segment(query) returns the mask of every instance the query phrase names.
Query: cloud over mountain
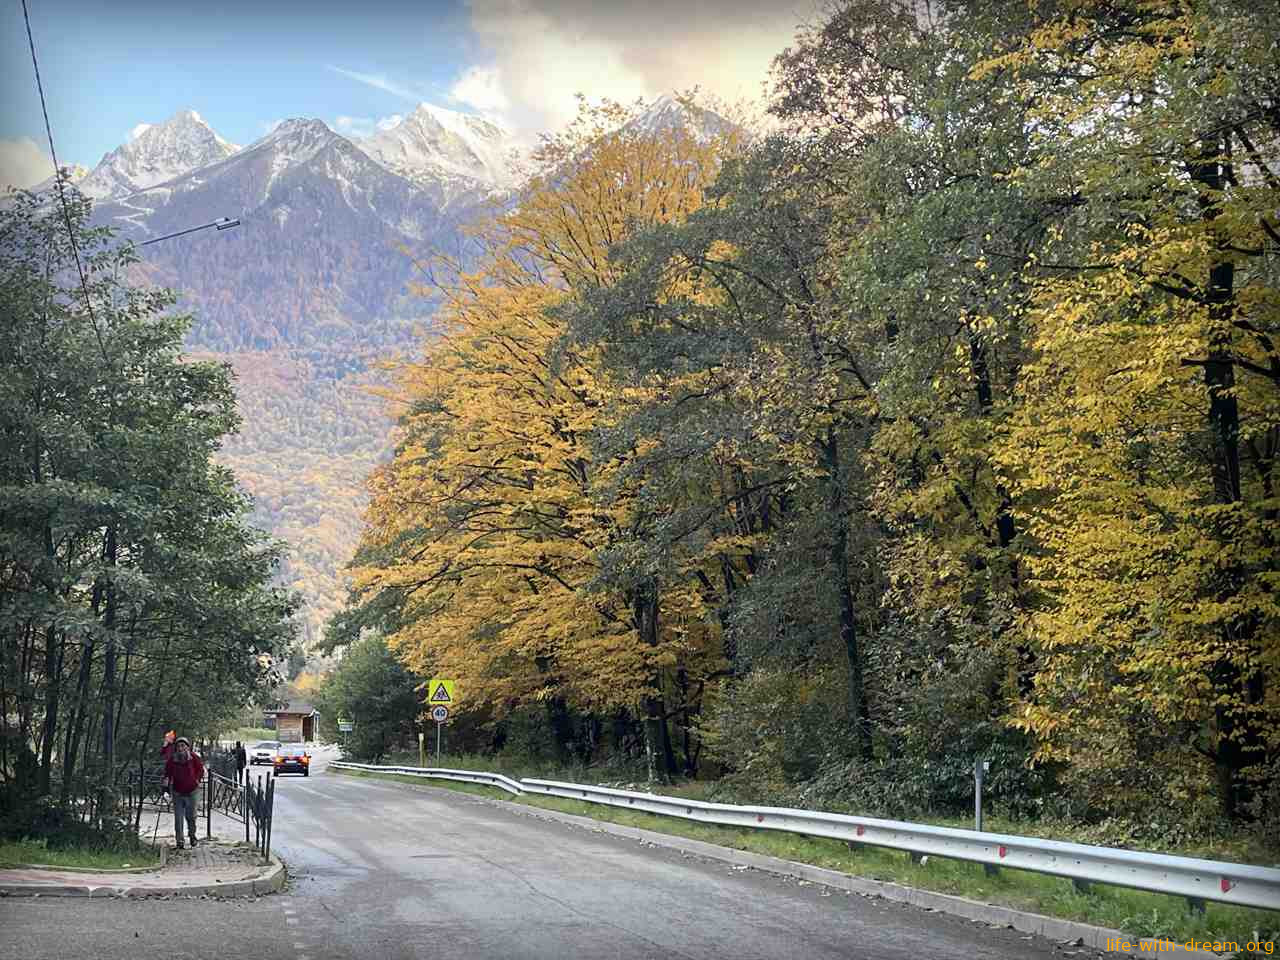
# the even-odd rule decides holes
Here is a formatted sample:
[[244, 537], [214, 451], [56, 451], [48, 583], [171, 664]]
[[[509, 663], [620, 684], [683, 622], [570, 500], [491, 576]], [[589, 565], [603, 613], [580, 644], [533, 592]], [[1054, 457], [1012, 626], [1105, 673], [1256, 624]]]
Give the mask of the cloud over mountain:
[[514, 130], [556, 129], [576, 115], [576, 93], [628, 102], [698, 85], [707, 92], [730, 101], [759, 97], [773, 57], [793, 39], [797, 25], [813, 15], [817, 5], [774, 0], [712, 0], [692, 5], [685, 0], [651, 0], [643, 6], [643, 29], [638, 29], [637, 8], [629, 4], [600, 3], [596, 0], [468, 0], [472, 30], [491, 58], [467, 68], [458, 78], [450, 92], [460, 103], [501, 116]]

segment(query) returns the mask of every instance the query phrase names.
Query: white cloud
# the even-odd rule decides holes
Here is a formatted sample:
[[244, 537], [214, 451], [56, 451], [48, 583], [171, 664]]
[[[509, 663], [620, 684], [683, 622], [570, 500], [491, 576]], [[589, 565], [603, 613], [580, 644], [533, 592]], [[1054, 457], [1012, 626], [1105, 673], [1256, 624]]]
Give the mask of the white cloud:
[[128, 136], [128, 141], [132, 142], [152, 127], [152, 124], [146, 123], [140, 123], [133, 127]]
[[643, 6], [587, 0], [468, 0], [472, 30], [490, 57], [481, 65], [472, 65], [457, 78], [451, 93], [456, 100], [500, 115], [512, 128], [555, 129], [576, 115], [576, 94], [628, 102], [698, 86], [701, 90], [731, 102], [760, 98], [772, 59], [793, 40], [797, 25], [818, 13], [817, 0], [647, 0]]
[[28, 188], [36, 185], [52, 176], [54, 172], [53, 164], [47, 153], [30, 138], [24, 137], [10, 140], [0, 139], [0, 189], [7, 190], [8, 187]]
[[457, 103], [463, 104], [485, 113], [501, 113], [510, 109], [510, 103], [503, 88], [500, 70], [495, 67], [472, 66], [463, 72], [453, 85], [449, 93], [450, 99]]
[[335, 118], [332, 126], [338, 132], [345, 136], [359, 138], [371, 136], [375, 130], [375, 119], [367, 117], [355, 117], [340, 115]]
[[349, 70], [344, 68], [330, 65], [326, 68], [333, 72], [358, 82], [416, 103], [424, 98], [420, 94], [382, 74], [372, 74]]

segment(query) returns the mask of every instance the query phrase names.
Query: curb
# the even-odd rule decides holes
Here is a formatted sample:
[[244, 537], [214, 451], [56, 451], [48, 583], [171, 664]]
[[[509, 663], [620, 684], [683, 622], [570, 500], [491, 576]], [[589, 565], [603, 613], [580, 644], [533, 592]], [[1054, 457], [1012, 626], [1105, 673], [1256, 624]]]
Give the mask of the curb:
[[152, 866], [146, 867], [105, 868], [74, 868], [44, 864], [19, 864], [8, 866], [3, 869], [41, 870], [53, 872], [74, 872], [107, 876], [141, 874], [153, 872], [159, 869], [162, 865], [158, 863]]
[[[1096, 950], [1099, 954], [1160, 958], [1172, 955], [1223, 960], [1239, 955], [1187, 949], [1179, 943], [1129, 935], [1122, 932], [1085, 923], [1066, 920], [885, 881], [872, 880], [829, 869], [735, 849], [693, 839], [623, 825], [506, 800], [465, 793], [470, 798], [527, 816], [555, 821], [725, 863], [801, 880], [868, 897], [877, 897], [993, 926], [1009, 928], [1057, 942]], [[1109, 946], [1108, 942], [1130, 944], [1130, 950]], [[449, 788], [422, 784], [424, 789], [445, 790]], [[415, 784], [398, 781], [412, 788]]]
[[209, 896], [226, 899], [261, 896], [277, 892], [283, 887], [286, 879], [286, 868], [280, 860], [272, 856], [270, 871], [259, 876], [226, 883], [198, 884], [162, 887], [136, 887], [107, 883], [100, 885], [70, 884], [0, 884], [0, 897], [82, 897], [101, 898], [108, 897], [141, 899], [157, 897], [188, 896]]

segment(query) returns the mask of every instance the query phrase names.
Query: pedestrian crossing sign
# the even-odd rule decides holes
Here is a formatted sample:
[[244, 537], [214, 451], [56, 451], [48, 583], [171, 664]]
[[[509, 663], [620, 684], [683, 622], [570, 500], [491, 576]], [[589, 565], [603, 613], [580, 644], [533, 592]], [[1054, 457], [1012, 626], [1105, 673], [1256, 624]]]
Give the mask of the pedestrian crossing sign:
[[428, 688], [429, 693], [427, 701], [429, 705], [447, 705], [455, 703], [454, 690], [454, 683], [452, 679], [433, 678], [429, 681]]

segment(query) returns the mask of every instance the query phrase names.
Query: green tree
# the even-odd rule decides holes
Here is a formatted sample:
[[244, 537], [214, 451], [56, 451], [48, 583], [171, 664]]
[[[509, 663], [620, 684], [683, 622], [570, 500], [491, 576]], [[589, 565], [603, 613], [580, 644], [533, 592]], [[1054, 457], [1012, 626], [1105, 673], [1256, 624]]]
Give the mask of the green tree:
[[166, 314], [174, 298], [164, 291], [131, 286], [120, 279], [134, 261], [131, 247], [112, 245], [110, 230], [88, 227], [89, 203], [69, 189], [65, 212], [47, 199], [16, 192], [0, 216], [0, 438], [0, 774], [8, 807], [28, 810], [32, 796], [53, 795], [63, 804], [95, 783], [98, 818], [112, 812], [111, 789], [126, 766], [153, 763], [158, 733], [166, 724], [201, 733], [216, 729], [248, 696], [272, 680], [272, 663], [291, 634], [292, 597], [270, 587], [280, 550], [245, 522], [248, 505], [231, 475], [211, 459], [223, 437], [237, 426], [234, 392], [227, 367], [184, 359], [181, 344], [191, 318]]
[[[380, 636], [371, 636], [349, 645], [337, 668], [323, 680], [316, 698], [321, 715], [321, 725], [326, 737], [342, 743], [350, 756], [360, 761], [378, 763], [391, 750], [411, 740], [421, 728], [422, 699], [417, 690], [426, 680], [406, 669]], [[339, 732], [337, 725], [338, 718], [353, 720], [354, 730], [348, 733]]]

